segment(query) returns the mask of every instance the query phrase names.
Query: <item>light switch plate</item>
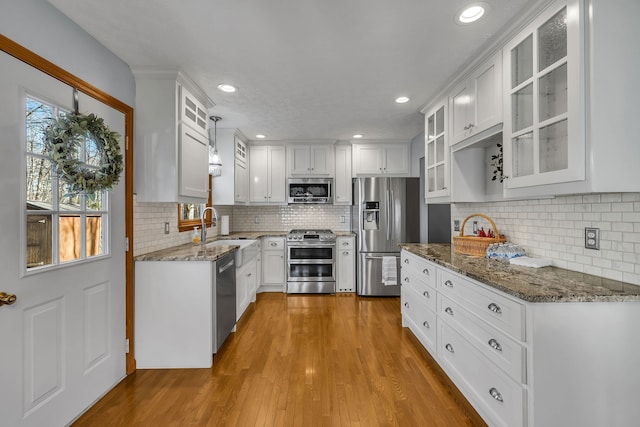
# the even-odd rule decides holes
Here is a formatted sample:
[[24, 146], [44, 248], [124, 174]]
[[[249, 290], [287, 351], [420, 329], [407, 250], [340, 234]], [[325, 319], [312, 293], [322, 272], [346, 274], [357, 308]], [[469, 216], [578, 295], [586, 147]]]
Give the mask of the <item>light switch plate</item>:
[[599, 250], [600, 242], [599, 228], [593, 228], [585, 227], [585, 248], [590, 249]]
[[454, 231], [460, 231], [460, 220], [454, 220]]

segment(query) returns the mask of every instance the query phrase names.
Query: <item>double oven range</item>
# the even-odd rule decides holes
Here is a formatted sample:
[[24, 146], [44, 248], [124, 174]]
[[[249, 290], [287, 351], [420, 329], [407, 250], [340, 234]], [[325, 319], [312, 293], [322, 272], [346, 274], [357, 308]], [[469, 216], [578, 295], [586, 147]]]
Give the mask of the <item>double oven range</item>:
[[336, 234], [330, 230], [291, 230], [287, 236], [287, 293], [336, 293], [336, 273], [335, 268]]

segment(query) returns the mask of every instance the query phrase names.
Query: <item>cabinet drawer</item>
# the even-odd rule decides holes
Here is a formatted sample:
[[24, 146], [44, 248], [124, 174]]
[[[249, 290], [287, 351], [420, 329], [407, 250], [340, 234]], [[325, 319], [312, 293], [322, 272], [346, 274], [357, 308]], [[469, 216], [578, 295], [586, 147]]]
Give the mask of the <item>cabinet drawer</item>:
[[476, 317], [460, 305], [440, 294], [437, 297], [437, 312], [444, 321], [450, 323], [462, 335], [490, 360], [517, 382], [526, 384], [526, 353], [524, 347], [506, 335]]
[[354, 249], [355, 245], [355, 239], [352, 237], [338, 237], [337, 240], [337, 246], [336, 250], [338, 251], [343, 249], [346, 250], [350, 249]]
[[263, 242], [262, 247], [265, 250], [284, 250], [285, 246], [285, 242], [284, 238], [280, 237], [265, 237], [267, 238], [263, 238]]
[[436, 287], [436, 265], [417, 256], [402, 250], [401, 255], [401, 264], [402, 274], [404, 275], [405, 270], [413, 272], [416, 278], [418, 278], [426, 284], [434, 288]]
[[435, 312], [428, 308], [419, 295], [408, 288], [402, 286], [401, 290], [402, 314], [409, 326], [411, 330], [425, 347], [434, 355], [436, 350], [436, 316]]
[[521, 341], [525, 341], [524, 322], [524, 306], [519, 303], [499, 294], [498, 292], [487, 289], [481, 285], [449, 271], [442, 269], [438, 269], [438, 291], [449, 297], [463, 306], [476, 315], [483, 319], [496, 328]]
[[526, 391], [481, 354], [454, 329], [445, 322], [438, 322], [439, 334], [438, 353], [445, 369], [489, 425], [494, 426], [515, 427], [524, 425]]

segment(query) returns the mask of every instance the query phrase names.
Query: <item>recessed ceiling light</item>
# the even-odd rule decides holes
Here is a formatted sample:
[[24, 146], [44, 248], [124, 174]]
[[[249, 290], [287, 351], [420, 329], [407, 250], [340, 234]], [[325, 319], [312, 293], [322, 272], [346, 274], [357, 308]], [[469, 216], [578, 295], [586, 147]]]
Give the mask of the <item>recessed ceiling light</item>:
[[231, 93], [237, 91], [237, 87], [233, 85], [229, 84], [219, 84], [218, 87], [218, 89], [224, 92]]
[[353, 138], [358, 139], [360, 139], [365, 135], [361, 134], [355, 134], [354, 133]]
[[256, 138], [261, 139], [267, 138], [266, 137], [266, 135], [262, 134], [256, 134]]
[[467, 6], [458, 13], [455, 20], [459, 23], [466, 24], [474, 22], [478, 20], [484, 16], [488, 8], [486, 4], [482, 3], [474, 3]]
[[398, 103], [405, 103], [409, 101], [411, 99], [405, 96], [401, 96], [401, 97], [396, 98], [395, 102]]

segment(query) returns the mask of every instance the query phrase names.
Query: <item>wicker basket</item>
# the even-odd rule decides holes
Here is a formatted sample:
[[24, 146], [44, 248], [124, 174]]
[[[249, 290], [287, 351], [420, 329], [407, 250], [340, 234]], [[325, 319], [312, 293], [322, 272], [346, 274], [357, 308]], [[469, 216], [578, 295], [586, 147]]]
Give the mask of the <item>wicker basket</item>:
[[[460, 232], [459, 236], [454, 236], [453, 238], [454, 252], [474, 256], [480, 256], [484, 257], [488, 246], [495, 243], [504, 243], [507, 239], [502, 235], [500, 235], [494, 222], [491, 218], [483, 214], [473, 214], [465, 218], [460, 228]], [[490, 223], [495, 235], [493, 238], [487, 237], [465, 236], [464, 233], [464, 227], [469, 219], [477, 216], [482, 217]]]

